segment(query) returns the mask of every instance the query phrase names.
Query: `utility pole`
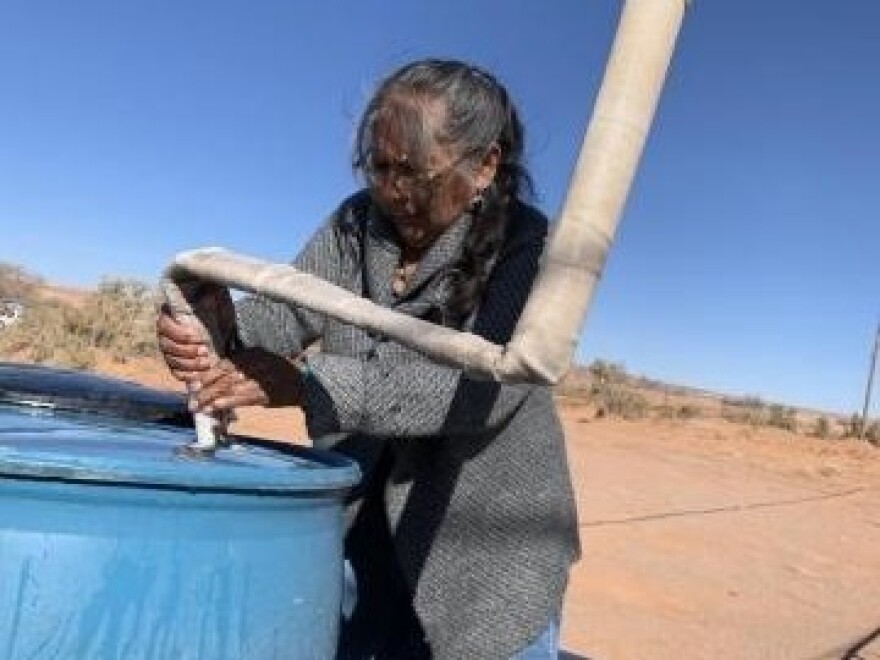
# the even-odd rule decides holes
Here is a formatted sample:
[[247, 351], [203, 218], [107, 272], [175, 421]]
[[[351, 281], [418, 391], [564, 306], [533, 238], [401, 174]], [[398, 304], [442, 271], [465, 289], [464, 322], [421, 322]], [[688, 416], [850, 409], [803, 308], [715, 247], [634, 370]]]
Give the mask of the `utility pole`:
[[874, 375], [876, 370], [876, 366], [878, 351], [880, 347], [880, 323], [878, 323], [870, 364], [868, 379], [866, 389], [862, 416], [861, 420], [859, 436], [860, 440], [864, 439], [868, 425], [868, 416]]

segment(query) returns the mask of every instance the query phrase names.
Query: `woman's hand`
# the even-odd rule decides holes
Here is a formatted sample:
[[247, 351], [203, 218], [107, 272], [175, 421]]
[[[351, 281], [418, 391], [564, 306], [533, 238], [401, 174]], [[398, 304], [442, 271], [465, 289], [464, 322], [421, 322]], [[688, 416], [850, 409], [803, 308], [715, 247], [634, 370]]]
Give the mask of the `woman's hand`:
[[[192, 309], [178, 315], [166, 304], [161, 307], [156, 323], [156, 329], [159, 347], [170, 370], [177, 379], [190, 384], [199, 381], [205, 371], [214, 366], [219, 358], [232, 351], [237, 342], [235, 310], [229, 291], [225, 286], [200, 280], [191, 280], [177, 283]], [[193, 324], [194, 319], [200, 322], [210, 334], [214, 343], [213, 349], [198, 327]]]
[[246, 406], [265, 406], [272, 407], [300, 405], [302, 400], [302, 373], [295, 361], [258, 348], [236, 350], [230, 357], [221, 360], [211, 369], [201, 372], [191, 391], [190, 405], [192, 412], [211, 413]]
[[156, 329], [159, 348], [169, 369], [174, 377], [181, 381], [188, 383], [195, 383], [204, 377], [216, 359], [202, 335], [193, 325], [176, 319], [167, 309], [161, 308], [156, 323]]
[[[187, 321], [176, 318], [169, 309], [162, 307], [156, 321], [158, 344], [167, 365], [173, 376], [187, 384], [190, 394], [190, 409], [194, 412], [210, 413], [245, 406], [277, 406], [300, 405], [302, 397], [302, 373], [294, 361], [262, 349], [255, 348], [233, 350], [229, 356], [221, 358], [214, 353], [199, 330]], [[228, 335], [227, 326], [234, 328], [234, 309], [226, 291], [220, 287], [203, 287], [194, 298], [199, 311], [209, 311], [213, 318], [222, 324], [221, 330]]]

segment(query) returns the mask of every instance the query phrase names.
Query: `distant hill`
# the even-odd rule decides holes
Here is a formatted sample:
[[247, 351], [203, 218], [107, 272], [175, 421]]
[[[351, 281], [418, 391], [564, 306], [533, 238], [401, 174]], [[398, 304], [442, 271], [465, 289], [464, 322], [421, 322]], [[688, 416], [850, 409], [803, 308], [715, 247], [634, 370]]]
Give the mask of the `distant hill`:
[[55, 301], [80, 307], [84, 305], [95, 292], [87, 289], [44, 283], [43, 283], [34, 288], [34, 296], [38, 299], [44, 301]]

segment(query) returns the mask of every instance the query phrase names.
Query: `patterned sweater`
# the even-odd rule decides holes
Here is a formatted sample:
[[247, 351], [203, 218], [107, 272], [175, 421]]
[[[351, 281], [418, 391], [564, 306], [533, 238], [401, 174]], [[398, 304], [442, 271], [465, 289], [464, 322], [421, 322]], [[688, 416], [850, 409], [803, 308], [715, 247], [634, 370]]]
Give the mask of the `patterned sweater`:
[[[306, 381], [304, 407], [309, 433], [316, 445], [347, 453], [359, 461], [367, 478], [353, 499], [352, 516], [358, 515], [365, 496], [385, 515], [368, 519], [367, 544], [374, 556], [383, 555], [401, 584], [433, 657], [444, 659], [507, 658], [526, 645], [560, 612], [569, 566], [579, 553], [575, 507], [561, 429], [549, 387], [505, 384], [468, 379], [456, 368], [440, 365], [395, 342], [299, 308], [252, 297], [237, 302], [238, 331], [245, 345], [263, 347], [282, 354], [295, 354], [317, 340], [321, 349], [308, 357], [311, 375]], [[466, 215], [441, 235], [424, 256], [406, 291], [399, 297], [391, 293], [392, 274], [401, 254], [394, 228], [362, 191], [345, 201], [318, 230], [294, 262], [297, 267], [400, 312], [423, 318], [450, 298], [449, 267], [460, 253], [471, 220]], [[479, 307], [466, 324], [466, 329], [501, 344], [509, 340], [538, 268], [547, 232], [547, 220], [533, 208], [519, 203]], [[377, 657], [417, 657], [415, 649], [377, 652]], [[360, 572], [374, 564], [351, 558]], [[385, 589], [381, 578], [363, 583]], [[373, 626], [395, 615], [375, 616]]]

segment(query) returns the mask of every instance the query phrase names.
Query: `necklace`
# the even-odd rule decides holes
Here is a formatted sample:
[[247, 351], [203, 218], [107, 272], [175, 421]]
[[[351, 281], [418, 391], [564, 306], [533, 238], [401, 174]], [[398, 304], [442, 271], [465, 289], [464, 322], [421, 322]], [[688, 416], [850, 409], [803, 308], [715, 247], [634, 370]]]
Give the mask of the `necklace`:
[[407, 261], [403, 260], [394, 270], [392, 278], [392, 290], [395, 296], [399, 296], [404, 293], [410, 281], [418, 268], [418, 261]]

